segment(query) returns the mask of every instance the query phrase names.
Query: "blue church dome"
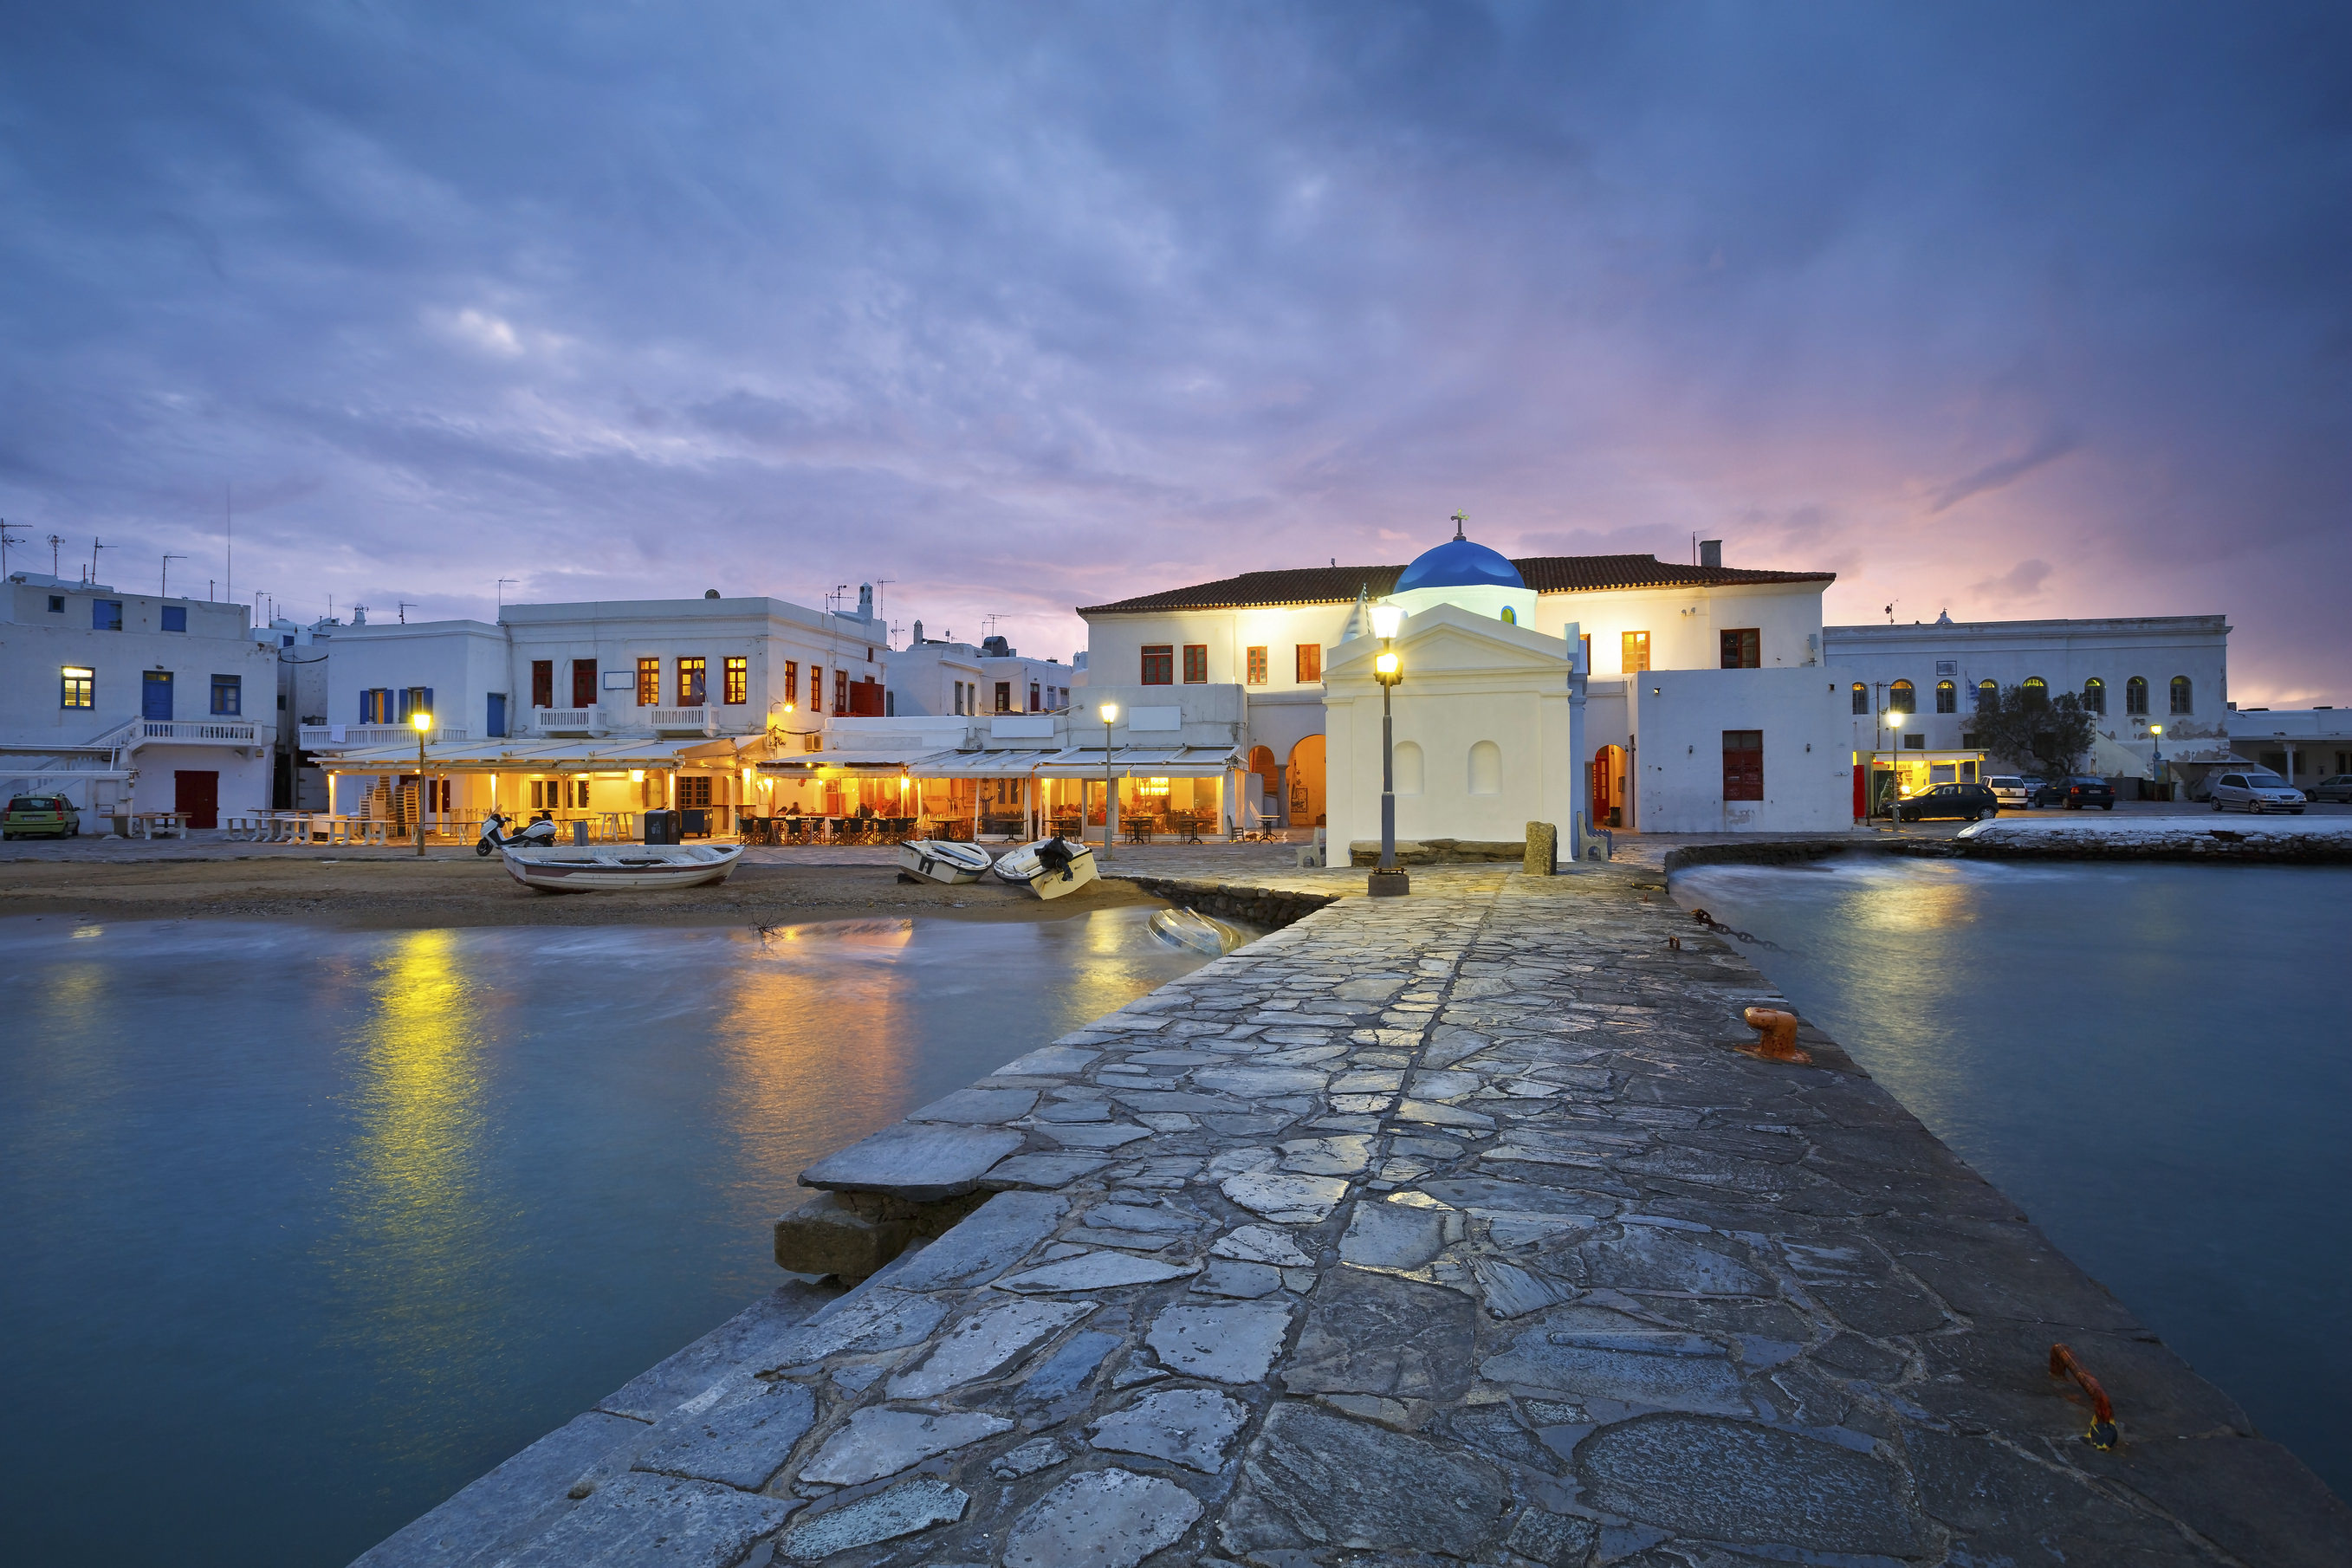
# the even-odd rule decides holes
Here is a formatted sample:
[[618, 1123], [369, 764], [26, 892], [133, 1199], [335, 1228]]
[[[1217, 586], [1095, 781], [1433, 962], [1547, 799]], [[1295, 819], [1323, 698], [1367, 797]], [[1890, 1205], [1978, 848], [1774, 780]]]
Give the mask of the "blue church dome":
[[1477, 586], [1525, 589], [1520, 573], [1497, 551], [1458, 536], [1422, 554], [1407, 567], [1391, 590], [1400, 594], [1419, 589]]

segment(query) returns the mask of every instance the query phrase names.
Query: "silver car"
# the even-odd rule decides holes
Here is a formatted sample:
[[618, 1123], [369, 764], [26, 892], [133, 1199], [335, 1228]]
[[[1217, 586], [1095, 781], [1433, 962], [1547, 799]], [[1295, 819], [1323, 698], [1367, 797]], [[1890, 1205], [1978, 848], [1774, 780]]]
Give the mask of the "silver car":
[[2032, 804], [2032, 795], [2040, 781], [2015, 775], [1991, 775], [1982, 781], [1991, 788], [2002, 807], [2023, 809]]
[[2213, 779], [2209, 792], [2215, 811], [2234, 807], [2256, 814], [2275, 810], [2299, 815], [2305, 810], [2306, 797], [2276, 773], [2261, 768], [2221, 773]]

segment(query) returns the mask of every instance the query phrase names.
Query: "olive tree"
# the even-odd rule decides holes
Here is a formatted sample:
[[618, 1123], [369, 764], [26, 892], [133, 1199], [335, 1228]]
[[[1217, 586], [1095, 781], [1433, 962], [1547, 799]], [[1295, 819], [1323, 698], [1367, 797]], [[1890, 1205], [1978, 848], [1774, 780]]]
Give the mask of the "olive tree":
[[2095, 718], [2072, 691], [2052, 698], [2043, 689], [2011, 685], [1999, 690], [1997, 704], [1979, 708], [1971, 725], [1976, 745], [2016, 765], [2041, 770], [2048, 777], [2078, 772], [2094, 742]]

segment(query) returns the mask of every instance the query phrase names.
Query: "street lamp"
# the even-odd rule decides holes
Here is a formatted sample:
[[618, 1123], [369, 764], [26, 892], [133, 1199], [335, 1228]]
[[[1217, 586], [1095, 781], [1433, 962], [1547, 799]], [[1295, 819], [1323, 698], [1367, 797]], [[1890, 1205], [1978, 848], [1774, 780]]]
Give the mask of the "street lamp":
[[1117, 702], [1106, 701], [1099, 705], [1098, 714], [1105, 727], [1105, 764], [1106, 803], [1102, 859], [1111, 858], [1115, 825], [1115, 784], [1111, 761], [1112, 728], [1119, 712]]
[[1371, 608], [1370, 616], [1375, 634], [1382, 645], [1374, 660], [1374, 678], [1382, 689], [1382, 789], [1381, 800], [1381, 848], [1379, 863], [1367, 880], [1369, 896], [1401, 896], [1410, 892], [1409, 875], [1395, 863], [1395, 805], [1393, 784], [1392, 689], [1402, 680], [1401, 660], [1391, 644], [1404, 616], [1402, 607], [1385, 602]]
[[426, 775], [426, 739], [434, 724], [433, 715], [422, 710], [412, 711], [411, 723], [416, 731], [419, 749], [419, 784], [417, 796], [417, 807], [415, 816], [415, 835], [416, 853], [420, 858], [425, 854], [424, 824], [425, 804], [429, 784]]
[[2154, 749], [2151, 763], [2152, 782], [2156, 783], [2162, 792], [2161, 798], [2169, 799], [2169, 789], [2164, 787], [2162, 757], [2160, 741], [2164, 727], [2160, 724], [2149, 724], [2148, 730], [2154, 742]]
[[1905, 717], [1902, 710], [1893, 707], [1890, 693], [1890, 706], [1885, 719], [1890, 734], [1890, 793], [1888, 809], [1892, 828], [1899, 833], [1901, 822], [1899, 812], [1900, 786], [1899, 763], [1900, 735]]

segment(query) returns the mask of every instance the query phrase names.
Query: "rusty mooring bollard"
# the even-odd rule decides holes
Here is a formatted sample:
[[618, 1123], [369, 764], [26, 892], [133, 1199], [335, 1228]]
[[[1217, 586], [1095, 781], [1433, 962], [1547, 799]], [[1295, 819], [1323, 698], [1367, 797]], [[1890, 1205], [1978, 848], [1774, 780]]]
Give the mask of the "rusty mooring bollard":
[[1683, 944], [1679, 936], [1669, 935], [1665, 941], [1670, 951], [1683, 951]]
[[2092, 1405], [2092, 1419], [2084, 1440], [2098, 1449], [2113, 1449], [2119, 1440], [2112, 1404], [2098, 1380], [2084, 1368], [2067, 1345], [2054, 1342], [2051, 1349], [2048, 1372], [2052, 1377], [2071, 1377], [2089, 1398]]
[[1790, 1013], [1760, 1007], [1749, 1007], [1742, 1014], [1746, 1024], [1759, 1031], [1759, 1037], [1756, 1045], [1738, 1047], [1742, 1052], [1763, 1059], [1810, 1065], [1812, 1058], [1796, 1045], [1797, 1018]]

